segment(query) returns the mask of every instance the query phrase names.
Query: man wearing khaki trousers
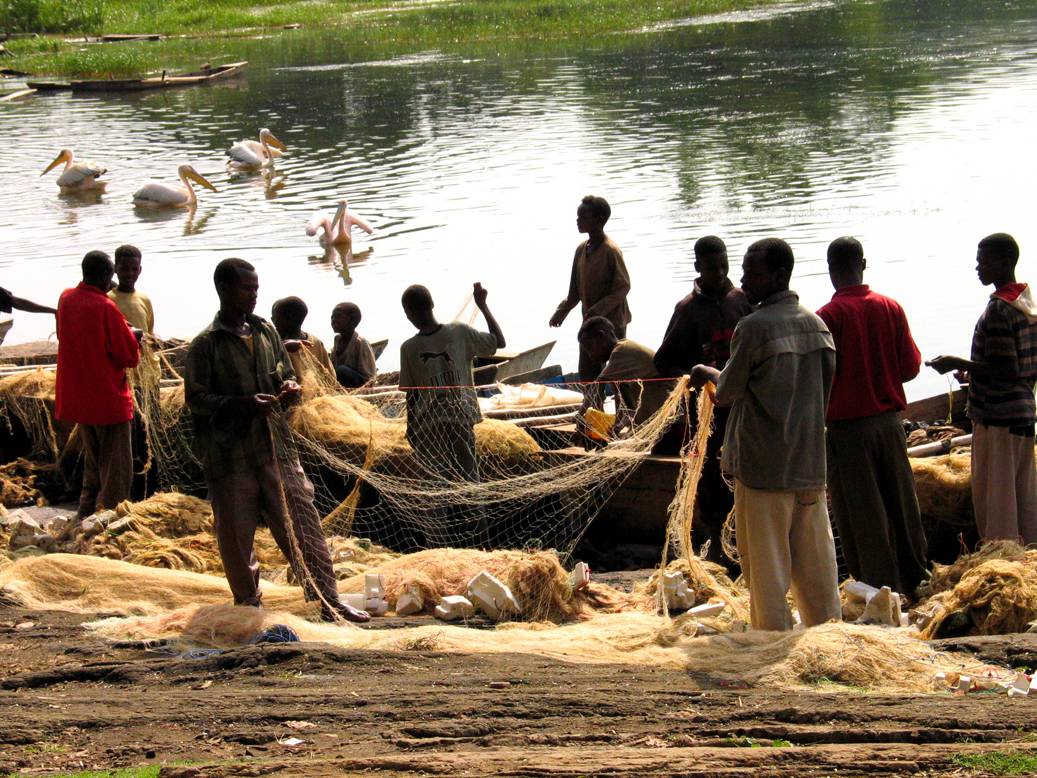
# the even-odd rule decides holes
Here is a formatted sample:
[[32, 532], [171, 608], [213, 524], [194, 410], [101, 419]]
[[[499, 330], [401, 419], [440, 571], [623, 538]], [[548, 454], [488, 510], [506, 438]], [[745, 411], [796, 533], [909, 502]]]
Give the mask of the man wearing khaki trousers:
[[742, 290], [757, 309], [739, 322], [732, 337], [730, 358], [722, 372], [700, 364], [691, 371], [692, 382], [699, 386], [710, 380], [716, 384], [716, 404], [731, 407], [722, 454], [723, 471], [734, 478], [737, 546], [743, 574], [749, 588], [751, 625], [756, 630], [790, 630], [794, 623], [785, 597], [791, 587], [804, 624], [808, 627], [841, 618], [835, 552], [826, 503], [825, 415], [835, 367], [835, 351], [832, 337], [823, 320], [799, 304], [798, 296], [788, 288], [794, 261], [792, 249], [782, 240], [771, 238], [752, 243], [743, 260]]

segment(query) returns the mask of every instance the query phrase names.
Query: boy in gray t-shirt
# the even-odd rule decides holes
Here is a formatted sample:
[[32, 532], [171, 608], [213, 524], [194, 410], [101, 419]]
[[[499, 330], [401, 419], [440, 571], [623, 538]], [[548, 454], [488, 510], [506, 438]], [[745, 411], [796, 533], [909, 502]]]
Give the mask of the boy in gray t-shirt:
[[481, 332], [459, 321], [440, 325], [433, 313], [433, 301], [427, 288], [416, 285], [409, 287], [402, 296], [402, 304], [407, 317], [419, 332], [401, 345], [400, 388], [407, 393], [407, 437], [414, 451], [419, 466], [430, 475], [450, 481], [479, 481], [473, 426], [482, 419], [473, 386], [472, 361], [475, 356], [489, 356], [505, 345], [504, 335], [486, 304], [487, 291], [477, 282], [474, 286], [474, 301], [486, 320], [490, 332]]

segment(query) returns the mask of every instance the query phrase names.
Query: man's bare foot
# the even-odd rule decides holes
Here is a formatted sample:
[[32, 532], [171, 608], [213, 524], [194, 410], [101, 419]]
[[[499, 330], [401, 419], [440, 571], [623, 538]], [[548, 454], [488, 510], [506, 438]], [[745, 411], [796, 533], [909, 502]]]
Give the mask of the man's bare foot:
[[327, 604], [323, 605], [321, 609], [321, 620], [332, 622], [341, 619], [356, 623], [364, 623], [370, 621], [370, 616], [366, 611], [357, 609], [340, 600], [334, 600]]

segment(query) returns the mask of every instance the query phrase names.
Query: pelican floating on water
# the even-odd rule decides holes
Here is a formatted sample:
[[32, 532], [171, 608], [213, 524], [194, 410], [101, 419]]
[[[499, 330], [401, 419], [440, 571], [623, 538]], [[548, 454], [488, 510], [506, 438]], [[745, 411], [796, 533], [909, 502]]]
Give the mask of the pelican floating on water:
[[352, 244], [352, 226], [358, 226], [368, 234], [373, 233], [373, 228], [364, 220], [349, 209], [347, 199], [341, 199], [333, 218], [325, 211], [317, 211], [306, 224], [306, 232], [310, 237], [320, 233], [319, 241], [324, 245], [347, 246]]
[[256, 169], [272, 165], [276, 157], [280, 157], [287, 148], [270, 130], [263, 128], [259, 132], [259, 140], [243, 140], [236, 143], [227, 151], [227, 155], [230, 159], [228, 164], [241, 169]]
[[153, 181], [149, 181], [133, 195], [134, 204], [139, 206], [154, 207], [192, 207], [197, 203], [197, 198], [189, 181], [193, 181], [215, 192], [218, 191], [211, 183], [202, 176], [190, 165], [181, 165], [178, 169], [179, 177], [183, 185], [179, 186]]
[[107, 182], [97, 180], [108, 171], [102, 164], [87, 160], [75, 160], [72, 149], [61, 149], [58, 155], [41, 174], [41, 176], [49, 172], [63, 162], [66, 166], [56, 182], [63, 192], [95, 191], [104, 192]]

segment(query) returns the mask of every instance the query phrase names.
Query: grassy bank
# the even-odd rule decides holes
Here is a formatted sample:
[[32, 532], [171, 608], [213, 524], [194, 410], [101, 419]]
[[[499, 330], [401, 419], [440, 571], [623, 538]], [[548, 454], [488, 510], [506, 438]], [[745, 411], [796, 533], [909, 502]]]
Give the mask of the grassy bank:
[[[220, 4], [199, 0], [10, 0], [0, 3], [0, 29], [45, 33], [44, 38], [11, 40], [7, 45], [16, 58], [5, 60], [5, 66], [29, 72], [71, 76], [129, 75], [151, 70], [197, 64], [196, 59], [233, 54], [233, 38], [253, 37], [261, 32], [292, 36], [296, 31], [281, 31], [285, 25], [300, 25], [304, 29], [342, 28], [344, 50], [373, 49], [405, 53], [431, 47], [446, 48], [472, 43], [507, 39], [585, 37], [624, 31], [682, 18], [772, 4], [777, 0], [432, 0], [392, 2], [385, 0], [223, 0]], [[93, 36], [105, 33], [160, 33], [174, 38], [150, 43], [88, 44], [65, 41], [64, 35]]]

